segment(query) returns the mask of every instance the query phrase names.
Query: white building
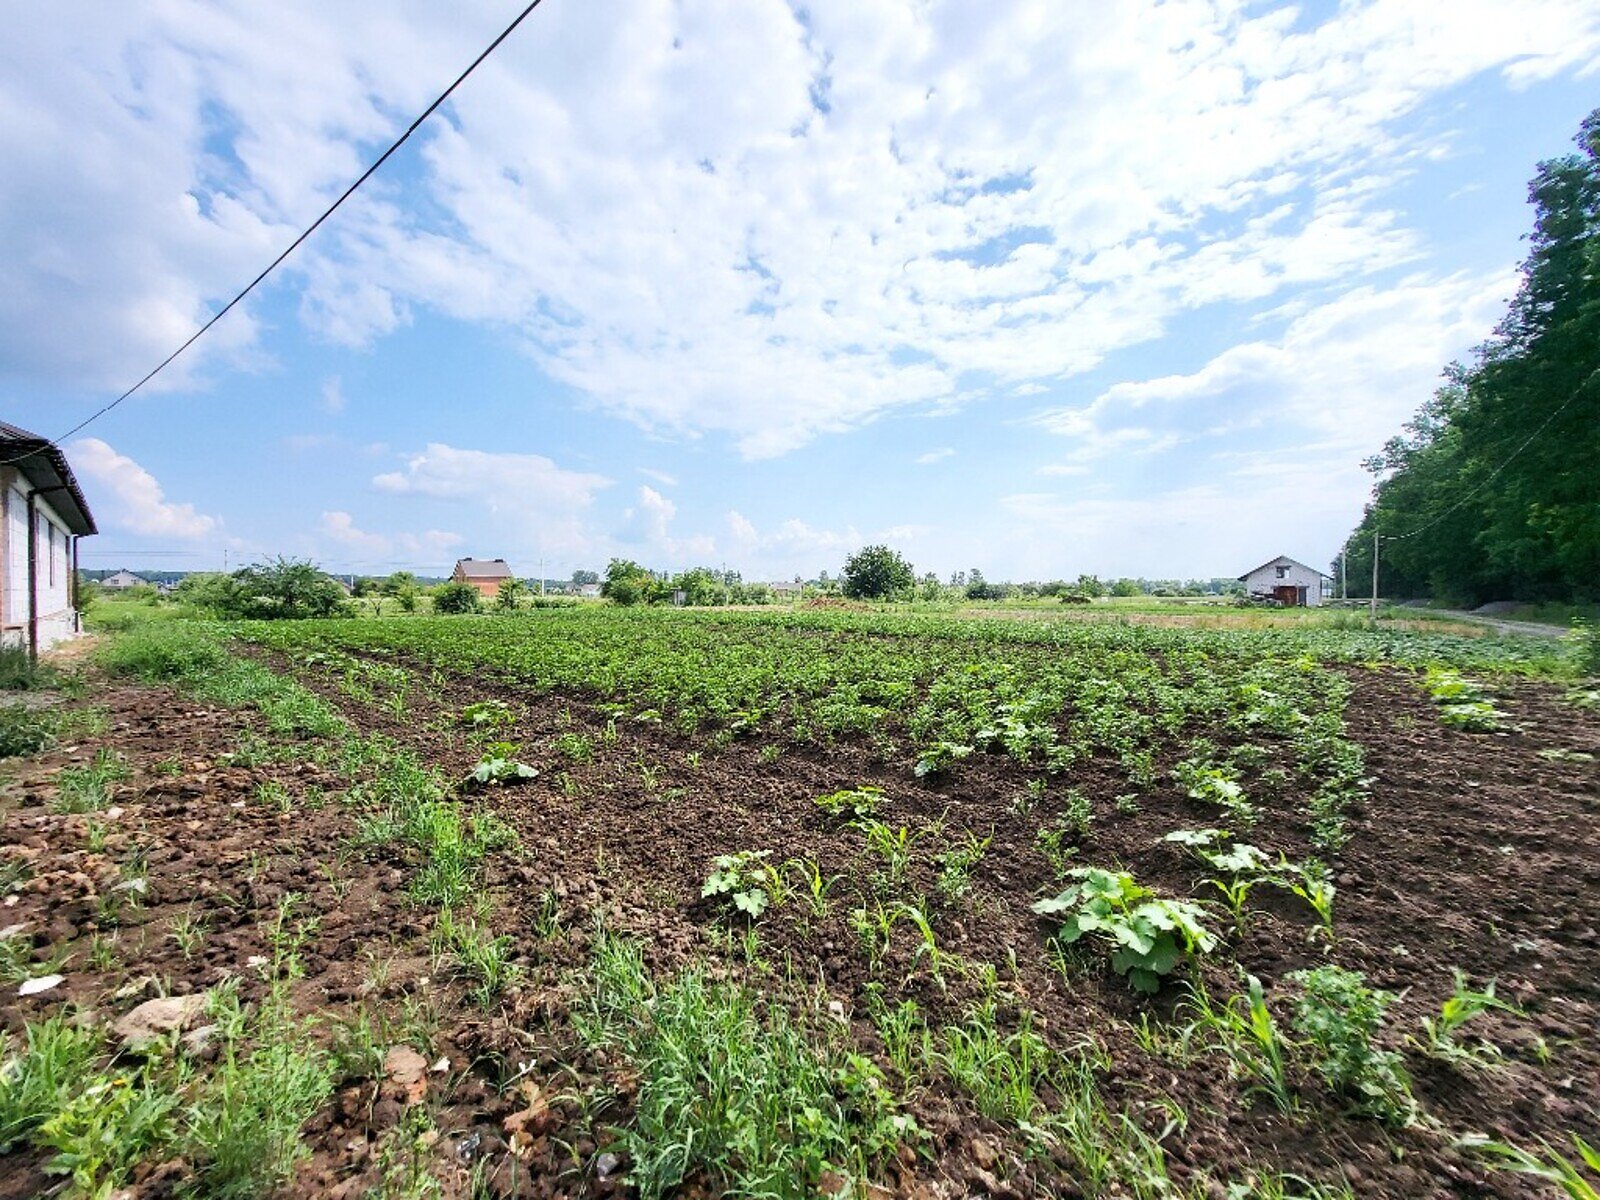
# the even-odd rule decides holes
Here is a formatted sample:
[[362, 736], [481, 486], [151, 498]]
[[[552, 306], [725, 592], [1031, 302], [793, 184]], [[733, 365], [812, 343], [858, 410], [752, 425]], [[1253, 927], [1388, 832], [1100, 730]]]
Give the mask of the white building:
[[1317, 606], [1323, 603], [1325, 582], [1330, 580], [1329, 576], [1286, 556], [1279, 556], [1239, 577], [1250, 597], [1262, 600], [1274, 600], [1287, 607], [1304, 606]]
[[124, 569], [102, 579], [99, 585], [104, 591], [122, 591], [141, 586], [149, 586], [149, 581], [138, 575]]
[[61, 450], [44, 438], [0, 421], [0, 583], [0, 640], [27, 645], [36, 653], [76, 634], [79, 627], [75, 604], [77, 584], [77, 538], [97, 533], [92, 515]]

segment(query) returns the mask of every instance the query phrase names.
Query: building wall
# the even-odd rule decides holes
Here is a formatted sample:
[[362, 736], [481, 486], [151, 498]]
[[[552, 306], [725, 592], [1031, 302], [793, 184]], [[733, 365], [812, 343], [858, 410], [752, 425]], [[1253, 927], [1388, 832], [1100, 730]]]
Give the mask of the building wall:
[[[28, 582], [28, 521], [27, 482], [13, 468], [0, 469], [0, 547], [0, 637], [9, 642], [26, 642], [28, 630], [29, 589]], [[71, 604], [71, 541], [65, 525], [46, 497], [39, 497], [35, 503], [38, 526], [37, 556], [39, 635], [41, 651], [77, 633], [77, 618]]]
[[[1252, 595], [1270, 593], [1277, 587], [1287, 586], [1304, 587], [1306, 591], [1306, 605], [1315, 606], [1322, 604], [1322, 577], [1316, 572], [1293, 563], [1276, 560], [1249, 574], [1244, 581], [1246, 589]], [[1286, 567], [1286, 573], [1282, 578], [1278, 577], [1277, 568], [1280, 564]]]

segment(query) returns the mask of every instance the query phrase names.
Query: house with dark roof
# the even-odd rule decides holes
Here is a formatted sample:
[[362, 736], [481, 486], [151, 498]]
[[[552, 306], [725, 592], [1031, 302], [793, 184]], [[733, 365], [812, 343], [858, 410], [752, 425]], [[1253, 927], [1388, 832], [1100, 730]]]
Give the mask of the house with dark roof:
[[98, 532], [91, 512], [61, 449], [46, 438], [0, 421], [0, 641], [25, 645], [35, 654], [75, 635], [80, 630], [76, 606], [78, 539]]
[[472, 586], [485, 598], [494, 598], [502, 582], [514, 576], [504, 559], [480, 560], [468, 557], [458, 560], [450, 577], [453, 582], [466, 583]]

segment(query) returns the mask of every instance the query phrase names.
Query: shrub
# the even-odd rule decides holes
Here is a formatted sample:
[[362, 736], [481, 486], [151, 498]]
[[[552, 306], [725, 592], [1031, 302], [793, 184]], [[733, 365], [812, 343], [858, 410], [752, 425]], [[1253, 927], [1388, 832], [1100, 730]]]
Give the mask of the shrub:
[[601, 595], [617, 604], [627, 606], [648, 602], [654, 597], [657, 587], [655, 577], [645, 568], [632, 560], [612, 559], [608, 565], [605, 580], [601, 588]]
[[1296, 972], [1288, 977], [1303, 988], [1293, 1023], [1316, 1055], [1316, 1068], [1331, 1088], [1351, 1099], [1356, 1111], [1402, 1127], [1416, 1117], [1416, 1107], [1399, 1054], [1376, 1047], [1372, 1044], [1394, 995], [1367, 987], [1363, 974], [1329, 964], [1312, 970]]
[[882, 544], [863, 548], [847, 560], [842, 573], [842, 590], [845, 596], [853, 598], [885, 598], [912, 590], [916, 583], [914, 569], [899, 553]]
[[475, 587], [463, 582], [448, 582], [436, 588], [433, 594], [433, 609], [436, 613], [452, 615], [475, 613], [481, 609], [481, 596]]

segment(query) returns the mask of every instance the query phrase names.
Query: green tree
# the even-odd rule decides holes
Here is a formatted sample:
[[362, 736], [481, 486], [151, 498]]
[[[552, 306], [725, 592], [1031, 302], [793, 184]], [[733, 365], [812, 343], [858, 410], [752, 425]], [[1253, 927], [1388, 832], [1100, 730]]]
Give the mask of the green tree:
[[1111, 585], [1110, 594], [1116, 597], [1136, 597], [1143, 594], [1143, 590], [1136, 580], [1124, 577], [1117, 580]]
[[293, 560], [281, 556], [270, 561], [250, 565], [234, 573], [228, 599], [238, 610], [236, 615], [260, 618], [293, 618], [347, 616], [353, 612], [343, 589], [337, 582], [308, 560]]
[[618, 604], [628, 606], [650, 602], [657, 593], [657, 582], [651, 572], [632, 560], [613, 558], [608, 564], [605, 580], [601, 588], [602, 596]]
[[1369, 594], [1374, 532], [1383, 539], [1381, 590], [1387, 595], [1432, 595], [1468, 604], [1496, 598], [1586, 600], [1600, 593], [1600, 472], [1591, 468], [1600, 460], [1600, 114], [1600, 109], [1584, 120], [1577, 139], [1580, 153], [1541, 163], [1528, 190], [1535, 216], [1522, 282], [1505, 318], [1469, 364], [1447, 367], [1444, 385], [1367, 465], [1377, 478], [1372, 502], [1344, 549], [1352, 595]]
[[575, 587], [600, 583], [600, 576], [596, 571], [579, 569], [572, 572], [571, 582]]
[[466, 582], [452, 581], [440, 585], [433, 591], [433, 610], [437, 613], [453, 615], [466, 614], [478, 612], [481, 607], [481, 596], [476, 588]]
[[842, 590], [845, 596], [856, 598], [888, 598], [908, 591], [915, 586], [915, 574], [911, 565], [897, 552], [884, 545], [866, 546], [849, 558], [842, 571]]
[[501, 581], [498, 587], [494, 603], [495, 610], [499, 612], [512, 612], [519, 608], [528, 591], [527, 586], [519, 578], [509, 577]]

